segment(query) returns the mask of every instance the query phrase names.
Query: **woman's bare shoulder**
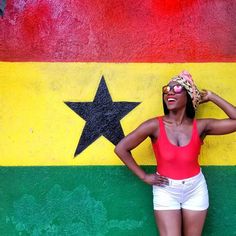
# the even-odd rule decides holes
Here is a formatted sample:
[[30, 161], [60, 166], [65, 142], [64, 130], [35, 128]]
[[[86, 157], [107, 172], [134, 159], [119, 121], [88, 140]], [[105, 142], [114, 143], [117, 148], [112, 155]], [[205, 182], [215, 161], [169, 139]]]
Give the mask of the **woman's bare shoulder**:
[[140, 126], [141, 129], [146, 129], [144, 130], [148, 131], [149, 135], [153, 140], [154, 137], [154, 139], [158, 137], [159, 129], [159, 125], [158, 118], [156, 117], [152, 118], [151, 118], [142, 123]]
[[140, 125], [148, 127], [152, 128], [150, 127], [154, 128], [158, 128], [159, 126], [158, 118], [156, 117], [152, 118], [151, 118], [145, 121]]

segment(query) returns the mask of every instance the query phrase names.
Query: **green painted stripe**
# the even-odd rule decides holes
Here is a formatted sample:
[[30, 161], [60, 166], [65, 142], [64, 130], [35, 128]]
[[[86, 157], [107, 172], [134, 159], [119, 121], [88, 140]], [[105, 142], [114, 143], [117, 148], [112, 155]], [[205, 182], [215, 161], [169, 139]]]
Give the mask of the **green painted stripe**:
[[[92, 167], [82, 166], [76, 167], [0, 167], [0, 174], [1, 178], [0, 185], [0, 229], [1, 235], [81, 235], [85, 236], [96, 235], [156, 235], [156, 229], [153, 216], [151, 187], [141, 182], [123, 166], [94, 166]], [[236, 167], [232, 166], [210, 166], [202, 168], [207, 180], [210, 194], [210, 206], [208, 216], [203, 235], [212, 235], [216, 236], [227, 235], [236, 235]], [[154, 171], [154, 166], [145, 166], [145, 170], [149, 172]]]

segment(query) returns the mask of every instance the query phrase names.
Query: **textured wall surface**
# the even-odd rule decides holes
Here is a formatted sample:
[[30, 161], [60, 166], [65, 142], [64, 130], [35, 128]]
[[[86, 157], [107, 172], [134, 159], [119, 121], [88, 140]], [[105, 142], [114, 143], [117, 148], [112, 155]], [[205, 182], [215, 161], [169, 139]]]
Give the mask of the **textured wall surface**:
[[[1, 142], [1, 164], [5, 166], [14, 166], [21, 165], [28, 166], [37, 165], [41, 166], [56, 165], [121, 165], [121, 162], [113, 152], [114, 146], [122, 136], [122, 130], [126, 135], [144, 121], [163, 113], [161, 87], [168, 82], [169, 78], [178, 73], [184, 68], [190, 70], [200, 88], [209, 88], [218, 93], [231, 102], [236, 105], [236, 96], [232, 96], [236, 86], [236, 63], [173, 63], [44, 63], [40, 62], [16, 63], [2, 62], [0, 68], [3, 74], [2, 79], [1, 94], [3, 98], [0, 103], [3, 115], [1, 119], [1, 134], [4, 138]], [[236, 133], [225, 136], [213, 136], [205, 138], [200, 157], [200, 163], [204, 165], [236, 165]], [[153, 154], [150, 140], [146, 139], [133, 153], [139, 163], [145, 165], [155, 165], [155, 159]], [[197, 114], [199, 118], [208, 116], [220, 118], [227, 117], [217, 107], [209, 103], [200, 106]], [[65, 104], [74, 104], [74, 110]], [[102, 77], [106, 83], [101, 87]], [[221, 82], [224, 76], [224, 83]]]
[[25, 0], [13, 1], [9, 0], [5, 10], [4, 20], [1, 19], [0, 36], [0, 58], [9, 61], [103, 61], [125, 62], [144, 61], [154, 62], [159, 61], [163, 62], [230, 61], [235, 61], [236, 53], [235, 39], [236, 35], [236, 14], [236, 4], [235, 0], [220, 1], [216, 0], [211, 1], [207, 0], [150, 0], [146, 1], [138, 0], [88, 0], [56, 1]]
[[[130, 132], [146, 119], [162, 114], [161, 88], [169, 79], [184, 69], [189, 70], [199, 87], [213, 90], [232, 103], [236, 105], [235, 89], [236, 85], [236, 1], [202, 0], [73, 0], [69, 1], [37, 0], [8, 0], [0, 24], [0, 151], [0, 234], [4, 236], [15, 235], [79, 235], [83, 236], [124, 235], [141, 235], [148, 236], [157, 234], [153, 215], [151, 187], [141, 182], [127, 170], [113, 153], [114, 145], [124, 135]], [[199, 160], [207, 180], [210, 196], [210, 206], [203, 236], [236, 236], [236, 133], [224, 137], [206, 137]], [[132, 152], [137, 161], [149, 173], [155, 171], [155, 161], [149, 139]], [[225, 114], [212, 104], [205, 104], [200, 106], [197, 117], [207, 117], [225, 118]]]
[[[122, 235], [127, 235], [131, 236], [140, 235], [148, 236], [153, 235], [157, 235], [152, 206], [152, 195], [150, 187], [141, 182], [123, 167], [103, 167], [35, 167], [1, 168], [0, 173], [1, 177], [0, 188], [1, 207], [0, 212], [0, 229], [1, 235], [80, 235], [82, 236], [113, 235], [119, 236]], [[236, 206], [235, 195], [236, 181], [235, 183], [236, 167], [212, 167], [203, 167], [203, 172], [209, 185], [210, 201], [210, 208], [203, 235], [206, 236], [221, 236], [223, 235], [232, 236], [236, 235], [235, 216], [235, 210]], [[154, 167], [145, 167], [146, 171], [150, 172], [154, 171]]]

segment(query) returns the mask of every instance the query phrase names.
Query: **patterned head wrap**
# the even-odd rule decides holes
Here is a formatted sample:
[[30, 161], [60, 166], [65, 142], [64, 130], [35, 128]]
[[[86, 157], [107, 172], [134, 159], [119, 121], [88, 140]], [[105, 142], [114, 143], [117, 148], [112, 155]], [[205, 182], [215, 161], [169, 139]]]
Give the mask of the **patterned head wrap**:
[[194, 82], [191, 75], [188, 71], [184, 70], [178, 75], [173, 78], [172, 78], [170, 82], [172, 82], [173, 81], [178, 83], [184, 87], [190, 96], [192, 100], [193, 106], [195, 110], [197, 109], [201, 100], [201, 97], [200, 92], [197, 87], [194, 83]]

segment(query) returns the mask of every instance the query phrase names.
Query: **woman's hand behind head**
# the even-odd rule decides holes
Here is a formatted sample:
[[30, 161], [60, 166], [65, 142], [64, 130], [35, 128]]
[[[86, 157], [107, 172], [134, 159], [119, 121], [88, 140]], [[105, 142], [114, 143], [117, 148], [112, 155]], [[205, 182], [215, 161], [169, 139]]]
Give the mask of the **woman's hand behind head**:
[[213, 93], [214, 92], [212, 92], [208, 90], [202, 89], [204, 90], [200, 91], [201, 99], [200, 103], [203, 104], [201, 103], [205, 103], [211, 100], [212, 99], [210, 99]]

